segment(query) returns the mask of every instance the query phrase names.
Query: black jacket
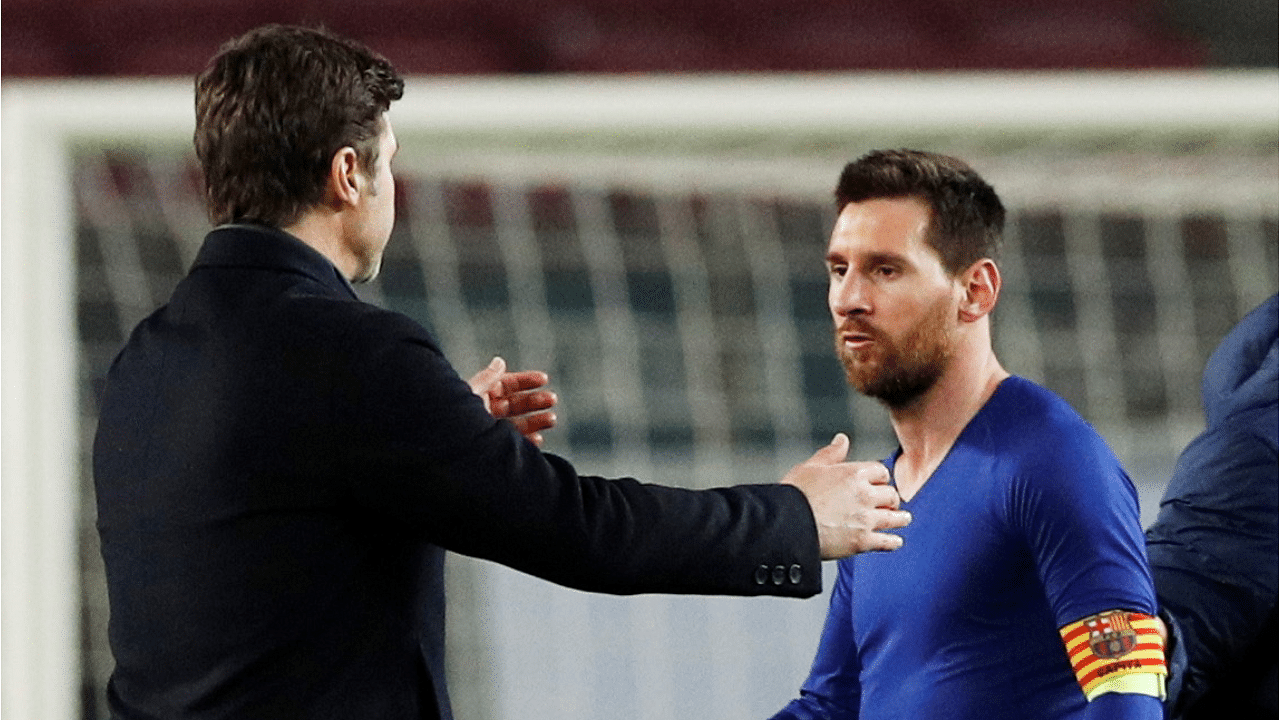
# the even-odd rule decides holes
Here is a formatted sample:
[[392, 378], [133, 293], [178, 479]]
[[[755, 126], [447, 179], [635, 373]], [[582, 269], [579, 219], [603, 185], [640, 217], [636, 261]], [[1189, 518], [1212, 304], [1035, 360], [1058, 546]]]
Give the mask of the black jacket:
[[778, 485], [695, 491], [579, 476], [566, 460], [539, 451], [509, 424], [491, 418], [424, 329], [406, 317], [362, 303], [327, 259], [288, 234], [257, 226], [225, 226], [210, 233], [193, 268], [166, 305], [138, 326], [109, 373], [93, 452], [98, 516], [111, 608], [110, 640], [117, 666], [107, 689], [112, 710], [120, 718], [343, 718], [414, 719], [451, 716], [444, 681], [443, 549], [489, 559], [561, 584], [589, 591], [811, 596], [822, 590], [813, 514], [797, 488]]
[[1147, 532], [1148, 549], [1161, 610], [1171, 630], [1169, 699], [1170, 717], [1179, 720], [1277, 718], [1277, 580], [1280, 575], [1280, 557], [1277, 552], [1278, 486], [1277, 443], [1278, 430], [1277, 297], [1273, 296], [1245, 317], [1225, 338], [1207, 363], [1202, 386], [1207, 429], [1190, 443], [1179, 458], [1156, 521]]

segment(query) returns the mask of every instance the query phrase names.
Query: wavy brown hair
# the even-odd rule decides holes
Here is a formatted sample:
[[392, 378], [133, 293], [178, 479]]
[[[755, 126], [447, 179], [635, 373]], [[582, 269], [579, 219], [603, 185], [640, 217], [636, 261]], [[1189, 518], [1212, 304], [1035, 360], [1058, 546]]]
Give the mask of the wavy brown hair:
[[195, 82], [196, 129], [193, 142], [202, 169], [209, 217], [215, 223], [256, 222], [282, 228], [295, 222], [303, 211], [319, 202], [332, 158], [339, 149], [350, 146], [356, 149], [362, 170], [370, 171], [377, 157], [383, 115], [403, 93], [403, 80], [387, 60], [358, 44], [320, 29], [274, 25], [257, 28], [224, 44]]

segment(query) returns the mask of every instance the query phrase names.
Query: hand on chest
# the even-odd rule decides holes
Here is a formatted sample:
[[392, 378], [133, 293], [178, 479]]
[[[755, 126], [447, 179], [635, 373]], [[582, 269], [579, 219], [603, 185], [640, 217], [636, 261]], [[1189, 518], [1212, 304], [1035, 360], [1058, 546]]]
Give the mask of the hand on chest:
[[1032, 556], [1022, 532], [1007, 517], [1004, 493], [1000, 483], [971, 467], [964, 472], [949, 472], [952, 463], [945, 463], [903, 508], [913, 512], [913, 523], [901, 531], [905, 546], [891, 554], [859, 556], [855, 561], [854, 598], [855, 627], [867, 629], [883, 624], [900, 625], [903, 617], [912, 617], [912, 623], [951, 626], [998, 621], [1029, 605], [1044, 605], [1044, 595]]

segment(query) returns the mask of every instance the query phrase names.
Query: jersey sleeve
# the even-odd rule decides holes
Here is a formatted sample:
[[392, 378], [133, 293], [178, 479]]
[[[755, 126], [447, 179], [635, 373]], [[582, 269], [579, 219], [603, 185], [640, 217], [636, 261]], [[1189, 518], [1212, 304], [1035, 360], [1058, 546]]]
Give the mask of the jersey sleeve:
[[860, 666], [852, 624], [851, 593], [854, 565], [851, 558], [840, 562], [838, 575], [833, 589], [828, 611], [816, 656], [809, 675], [802, 687], [800, 696], [792, 701], [774, 716], [771, 720], [858, 720], [861, 696]]
[[1059, 627], [1115, 608], [1155, 615], [1156, 601], [1141, 529], [1137, 495], [1131, 481], [1100, 440], [1089, 437], [1077, 438], [1062, 436], [1043, 444], [1033, 461], [1027, 462], [1011, 486], [1011, 514], [1031, 549], [1048, 601]]
[[1152, 695], [1158, 708], [1165, 673], [1162, 644], [1154, 628], [1156, 601], [1141, 529], [1136, 491], [1117, 461], [1093, 433], [1061, 433], [1053, 443], [1046, 443], [1015, 481], [1012, 492], [1012, 514], [1023, 531], [1035, 561], [1051, 612], [1062, 635], [1072, 670], [1084, 693], [1092, 701], [1109, 694]]

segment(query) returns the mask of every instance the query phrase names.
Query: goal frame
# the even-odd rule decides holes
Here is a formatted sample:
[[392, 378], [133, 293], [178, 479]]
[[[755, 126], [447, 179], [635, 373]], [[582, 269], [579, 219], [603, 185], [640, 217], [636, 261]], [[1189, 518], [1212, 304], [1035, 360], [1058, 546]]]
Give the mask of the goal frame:
[[[836, 155], [851, 132], [867, 143], [901, 145], [943, 136], [980, 152], [995, 142], [1052, 146], [1064, 158], [1116, 137], [1146, 137], [1171, 143], [1274, 144], [1277, 130], [1278, 76], [1276, 70], [1207, 72], [726, 76], [567, 76], [472, 78], [412, 78], [391, 116], [408, 162], [458, 173], [475, 172], [486, 176], [598, 178], [601, 183], [641, 182], [651, 186], [749, 187], [764, 192], [826, 194], [843, 157]], [[5, 593], [0, 627], [5, 687], [0, 712], [12, 720], [78, 716], [80, 696], [78, 592], [79, 449], [91, 436], [78, 422], [74, 207], [70, 161], [77, 150], [134, 145], [189, 147], [193, 117], [190, 81], [165, 79], [144, 81], [4, 81], [0, 106], [0, 303], [3, 442], [0, 446], [0, 582]], [[1234, 192], [1242, 203], [1275, 203], [1274, 154]]]

